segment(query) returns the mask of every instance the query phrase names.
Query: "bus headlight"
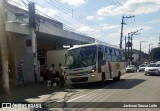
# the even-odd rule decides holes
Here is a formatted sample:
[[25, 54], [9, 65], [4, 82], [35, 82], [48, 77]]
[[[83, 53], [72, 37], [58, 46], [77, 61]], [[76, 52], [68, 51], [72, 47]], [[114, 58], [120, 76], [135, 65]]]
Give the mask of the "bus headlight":
[[96, 66], [95, 66], [91, 69], [90, 73], [94, 73], [96, 70]]
[[91, 77], [94, 78], [96, 76], [93, 74], [91, 74]]
[[94, 68], [93, 70], [92, 68], [91, 73], [95, 72]]

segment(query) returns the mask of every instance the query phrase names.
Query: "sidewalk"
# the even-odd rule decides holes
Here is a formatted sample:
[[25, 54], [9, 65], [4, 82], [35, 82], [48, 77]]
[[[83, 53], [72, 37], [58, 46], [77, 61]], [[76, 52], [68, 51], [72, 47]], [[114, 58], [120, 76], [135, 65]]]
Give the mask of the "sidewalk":
[[35, 101], [36, 102], [43, 102], [48, 98], [49, 98], [50, 95], [54, 95], [51, 93], [63, 91], [65, 90], [65, 88], [61, 88], [57, 86], [52, 86], [48, 87], [46, 86], [42, 83], [30, 83], [29, 85], [28, 83], [26, 87], [20, 86], [22, 87], [14, 87], [10, 89], [10, 94], [8, 96], [4, 94], [0, 91], [0, 102], [26, 102], [28, 98], [29, 99], [33, 99], [35, 100], [31, 102], [33, 102]]
[[25, 104], [27, 103], [32, 104], [33, 103], [37, 104], [41, 104], [43, 108], [42, 109], [40, 108], [36, 109], [35, 107], [34, 109], [32, 108], [0, 108], [0, 111], [50, 111], [50, 108], [52, 108], [54, 103], [57, 102], [61, 102], [66, 101], [76, 93], [76, 92], [78, 92], [73, 89], [69, 89], [71, 88], [70, 86], [66, 86], [63, 88], [56, 86], [52, 86], [48, 87], [46, 86], [42, 83], [30, 83], [29, 85], [28, 83], [26, 87], [12, 87], [10, 91], [11, 92], [10, 95], [7, 96], [0, 91], [0, 102], [3, 103], [7, 102], [10, 103], [12, 102], [16, 104]]

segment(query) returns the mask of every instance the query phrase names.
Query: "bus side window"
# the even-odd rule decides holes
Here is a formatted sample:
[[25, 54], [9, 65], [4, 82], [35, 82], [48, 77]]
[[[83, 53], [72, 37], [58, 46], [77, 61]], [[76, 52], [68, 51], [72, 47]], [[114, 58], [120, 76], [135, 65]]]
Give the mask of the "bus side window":
[[121, 61], [121, 58], [119, 50], [116, 50], [116, 55], [117, 61]]
[[124, 52], [122, 51], [120, 51], [120, 57], [121, 61], [125, 61], [125, 59]]
[[98, 60], [103, 60], [103, 51], [102, 53], [99, 49], [98, 51]]
[[112, 61], [116, 61], [116, 56], [115, 51], [116, 50], [112, 49], [112, 54], [111, 52], [112, 57]]
[[105, 47], [105, 60], [110, 61], [111, 61], [111, 57], [110, 50], [108, 47]]

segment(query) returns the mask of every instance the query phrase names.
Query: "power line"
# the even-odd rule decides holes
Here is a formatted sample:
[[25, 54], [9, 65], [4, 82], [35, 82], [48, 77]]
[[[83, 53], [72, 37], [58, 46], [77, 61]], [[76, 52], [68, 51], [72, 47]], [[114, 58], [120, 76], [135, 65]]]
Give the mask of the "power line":
[[[79, 14], [79, 12], [74, 11], [72, 8], [68, 7], [57, 1], [57, 0], [54, 1], [57, 1], [58, 4], [60, 4], [64, 8], [64, 7], [67, 7], [68, 10], [70, 10], [70, 12], [67, 13], [71, 13], [71, 10], [72, 10], [72, 14], [67, 14], [70, 15], [74, 19], [81, 23], [84, 24], [85, 26], [86, 24], [89, 25], [90, 28], [92, 26], [92, 30], [93, 28], [102, 32], [101, 33], [103, 33], [103, 34], [108, 34], [108, 32], [106, 33], [103, 30], [101, 30], [102, 28], [99, 28], [99, 26], [96, 26], [96, 24], [92, 22], [89, 22], [88, 20], [86, 20], [86, 17], [82, 15]], [[57, 7], [60, 8], [61, 11], [64, 12], [61, 7]], [[53, 0], [49, 0], [53, 2]], [[55, 4], [52, 4], [52, 6]], [[75, 16], [75, 15], [77, 15]], [[51, 5], [51, 4], [50, 4]], [[65, 13], [66, 14], [66, 13]], [[71, 15], [72, 15], [72, 16]]]
[[[66, 9], [64, 9], [64, 7], [67, 7], [62, 4], [56, 0], [57, 1], [57, 3], [61, 4], [63, 7], [58, 7], [57, 5], [53, 4], [53, 0], [50, 0], [51, 2], [48, 1], [48, 0], [45, 1], [48, 2], [51, 5], [58, 8], [60, 11], [64, 12], [66, 14], [67, 13], [67, 15], [69, 15], [71, 18], [73, 18], [79, 22], [85, 25], [87, 24], [88, 25], [94, 27], [95, 29], [97, 29], [97, 30], [101, 30], [101, 28], [97, 27], [94, 23], [89, 22], [86, 20], [86, 17], [81, 15], [72, 9], [70, 8], [70, 12], [68, 10], [66, 11]], [[62, 10], [62, 8], [65, 10]], [[69, 9], [68, 7], [67, 9]], [[51, 2], [52, 2], [52, 3]]]
[[128, 13], [129, 16], [130, 14], [130, 13], [124, 9], [121, 3], [117, 0], [116, 1], [112, 0], [107, 0], [112, 6], [112, 4], [118, 7], [122, 7], [120, 8], [124, 13]]
[[[78, 21], [82, 23], [82, 20], [83, 20], [83, 24], [84, 22], [88, 24], [92, 24], [90, 23], [85, 22], [86, 20], [82, 19], [82, 18], [86, 18], [83, 16], [83, 17], [76, 12], [74, 10], [74, 16], [73, 15], [72, 13], [72, 19], [74, 17], [74, 19], [76, 18], [76, 21], [78, 18]], [[70, 26], [69, 26], [65, 24], [64, 24], [63, 28], [66, 30], [76, 32], [83, 35], [87, 35], [85, 34], [84, 33], [83, 31], [81, 32], [78, 31], [77, 28], [75, 29]], [[65, 21], [65, 23], [70, 24], [69, 22], [65, 20], [63, 18], [65, 17], [61, 17], [57, 15], [54, 15], [63, 21], [62, 23]], [[58, 21], [56, 19], [52, 17], [47, 15], [48, 14], [44, 14], [43, 12], [40, 14], [47, 16], [47, 18], [49, 18], [53, 20]], [[96, 30], [100, 30], [98, 32], [100, 33], [101, 30], [101, 33], [107, 35], [115, 32], [110, 32], [104, 33], [104, 30], [103, 33], [101, 29], [103, 28], [99, 29]], [[26, 3], [25, 2], [21, 0], [22, 3], [26, 5]], [[64, 12], [63, 10], [63, 13], [68, 14], [68, 11]], [[52, 4], [53, 6], [53, 3], [49, 2], [50, 3], [46, 2], [49, 4]], [[73, 14], [73, 9], [72, 8], [72, 12]], [[49, 11], [50, 12], [53, 14], [53, 12]], [[31, 1], [26, 0], [29, 2]], [[37, 4], [39, 5], [38, 2]], [[57, 7], [60, 8], [62, 7]], [[81, 17], [80, 19], [79, 16]], [[93, 23], [92, 26], [94, 25]], [[90, 25], [89, 27], [91, 27]], [[61, 10], [62, 12], [62, 9]]]
[[[74, 13], [80, 17], [85, 19], [85, 20], [88, 24], [92, 24], [93, 26], [96, 25], [98, 25], [94, 22], [86, 20], [86, 16], [85, 16], [81, 14], [75, 10], [74, 10], [70, 7], [68, 7], [61, 3], [57, 0], [55, 0], [56, 2], [62, 6], [67, 8], [67, 9], [71, 10], [73, 14], [74, 14]], [[49, 0], [52, 1], [54, 0]], [[74, 16], [73, 15], [73, 17], [74, 17]]]
[[[86, 23], [83, 18], [80, 18], [76, 16], [73, 18], [75, 19], [81, 23], [85, 25], [84, 22]], [[52, 6], [53, 6], [55, 5], [48, 1], [46, 2]], [[66, 14], [68, 12], [65, 12], [62, 10], [61, 9], [59, 6], [58, 8], [60, 8], [60, 10]], [[98, 27], [94, 28], [100, 31], [102, 29], [98, 29], [96, 28]], [[101, 33], [105, 34], [109, 34], [107, 33], [101, 32]], [[60, 19], [64, 17], [59, 17]], [[38, 5], [40, 5], [39, 3]], [[69, 15], [71, 15], [70, 13]], [[89, 27], [91, 27], [90, 25]], [[52, 2], [53, 2], [53, 1], [52, 0]], [[56, 16], [57, 16], [57, 15], [56, 14]], [[78, 16], [79, 16], [79, 15], [78, 14]], [[83, 21], [83, 22], [82, 23], [82, 21]], [[93, 28], [92, 27], [92, 29], [93, 29]]]
[[[66, 30], [76, 32], [80, 34], [85, 35], [85, 34], [76, 30], [71, 27], [66, 25], [67, 24], [63, 24], [63, 29]], [[49, 16], [46, 14], [42, 12], [37, 9], [35, 10], [42, 14], [46, 17], [51, 19], [52, 20], [57, 21], [57, 20], [50, 16]], [[60, 20], [61, 18], [64, 22], [65, 20], [60, 17]], [[60, 25], [57, 24], [53, 24], [58, 26]], [[38, 5], [42, 7], [39, 3]], [[53, 14], [53, 12], [49, 11], [50, 12]], [[57, 15], [56, 14], [56, 16], [57, 16]]]

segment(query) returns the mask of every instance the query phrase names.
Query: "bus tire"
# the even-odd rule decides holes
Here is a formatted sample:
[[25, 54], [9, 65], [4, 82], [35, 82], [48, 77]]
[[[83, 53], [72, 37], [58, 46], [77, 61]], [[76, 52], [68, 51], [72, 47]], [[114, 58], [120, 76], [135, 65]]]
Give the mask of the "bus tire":
[[114, 77], [113, 80], [115, 81], [119, 81], [120, 79], [121, 73], [119, 72], [117, 77]]
[[102, 86], [104, 86], [105, 82], [105, 73], [102, 73], [100, 84]]
[[74, 88], [77, 88], [78, 86], [78, 84], [72, 84], [73, 89]]

